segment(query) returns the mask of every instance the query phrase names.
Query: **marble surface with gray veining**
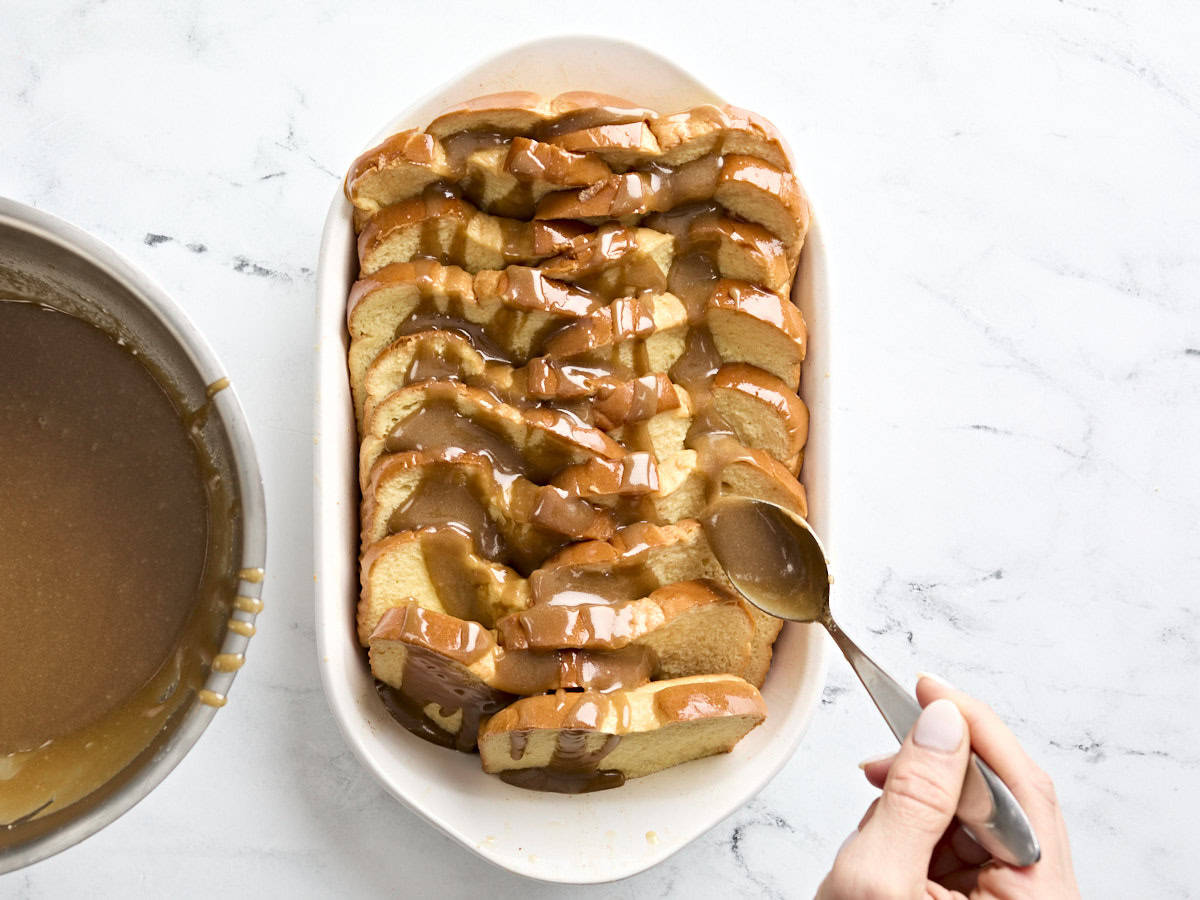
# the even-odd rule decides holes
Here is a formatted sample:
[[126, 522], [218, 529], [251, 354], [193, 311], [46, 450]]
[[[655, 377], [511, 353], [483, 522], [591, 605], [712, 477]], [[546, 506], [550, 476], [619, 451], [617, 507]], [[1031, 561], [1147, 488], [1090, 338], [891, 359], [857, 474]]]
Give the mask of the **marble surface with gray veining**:
[[[271, 523], [266, 612], [229, 705], [166, 783], [117, 823], [61, 856], [0, 880], [0, 896], [335, 896], [550, 897], [566, 892], [501, 873], [436, 832], [385, 794], [345, 746], [323, 699], [315, 663], [310, 526], [313, 275], [322, 220], [341, 173], [371, 134], [398, 109], [491, 50], [550, 33], [596, 32], [634, 38], [695, 72], [731, 100], [769, 115], [791, 139], [835, 257], [836, 608], [846, 627], [905, 680], [926, 669], [988, 699], [1058, 782], [1085, 897], [1200, 897], [1194, 862], [1200, 843], [1200, 181], [1200, 11], [1190, 3], [1065, 0], [804, 3], [646, 4], [633, 8], [538, 3], [86, 2], [7, 0], [0, 15], [0, 193], [69, 219], [111, 243], [162, 283], [210, 339], [238, 388], [259, 446]], [[808, 897], [873, 794], [853, 764], [892, 745], [881, 721], [843, 663], [836, 660], [811, 730], [794, 759], [760, 796], [664, 864], [629, 881], [570, 892], [581, 897]]]

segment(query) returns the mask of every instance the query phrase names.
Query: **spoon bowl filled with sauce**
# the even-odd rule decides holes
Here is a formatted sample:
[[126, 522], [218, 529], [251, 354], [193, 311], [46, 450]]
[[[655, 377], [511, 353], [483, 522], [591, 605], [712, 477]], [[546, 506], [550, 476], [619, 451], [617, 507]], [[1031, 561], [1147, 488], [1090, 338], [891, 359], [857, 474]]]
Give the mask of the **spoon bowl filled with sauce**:
[[[771, 615], [794, 622], [822, 624], [843, 653], [897, 739], [903, 741], [922, 710], [915, 698], [868, 656], [837, 624], [830, 610], [831, 577], [824, 548], [809, 524], [793, 512], [759, 499], [730, 495], [717, 498], [702, 516], [703, 527], [716, 556], [735, 588], [749, 601]], [[993, 858], [1014, 866], [1030, 866], [1040, 858], [1040, 845], [1028, 819], [1009, 788], [983, 760], [973, 753], [956, 815], [968, 832]]]
[[0, 200], [0, 622], [0, 873], [20, 868], [72, 845], [112, 821], [149, 792], [186, 753], [225, 699], [254, 629], [263, 575], [265, 527], [261, 484], [250, 437], [228, 380], [202, 339], [162, 291], [102, 243], [65, 223], [10, 201]]

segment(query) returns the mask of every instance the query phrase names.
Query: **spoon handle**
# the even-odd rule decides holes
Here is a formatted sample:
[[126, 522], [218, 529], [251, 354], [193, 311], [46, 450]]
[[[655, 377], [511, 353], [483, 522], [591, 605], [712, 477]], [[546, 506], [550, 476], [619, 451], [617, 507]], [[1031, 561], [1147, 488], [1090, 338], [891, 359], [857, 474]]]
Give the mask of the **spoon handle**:
[[[985, 762], [972, 752], [956, 816], [974, 840], [997, 860], [1016, 866], [1032, 866], [1040, 857], [1040, 847], [1029, 820], [1007, 786]], [[847, 659], [895, 736], [902, 743], [922, 711], [913, 695], [902, 687], [853, 642], [830, 617], [826, 616], [822, 622]]]

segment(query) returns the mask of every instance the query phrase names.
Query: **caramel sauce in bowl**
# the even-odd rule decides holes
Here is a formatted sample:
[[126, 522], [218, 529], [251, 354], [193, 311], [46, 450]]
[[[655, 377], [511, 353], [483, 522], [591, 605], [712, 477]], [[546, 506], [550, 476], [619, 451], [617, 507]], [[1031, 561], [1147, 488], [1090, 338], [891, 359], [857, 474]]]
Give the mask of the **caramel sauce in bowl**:
[[248, 430], [228, 379], [204, 341], [165, 293], [107, 246], [52, 216], [0, 198], [0, 493], [0, 610], [6, 623], [0, 646], [0, 875], [66, 849], [113, 821], [153, 789], [185, 755], [221, 706], [245, 657], [259, 609], [265, 554], [265, 514], [261, 482]]
[[[351, 749], [395, 797], [469, 850], [510, 871], [541, 880], [565, 883], [596, 883], [628, 877], [661, 862], [750, 800], [791, 758], [821, 697], [827, 652], [820, 626], [786, 624], [775, 646], [775, 659], [762, 691], [770, 711], [764, 724], [746, 736], [730, 754], [693, 762], [629, 781], [619, 789], [569, 795], [522, 790], [481, 771], [477, 756], [448, 752], [399, 728], [381, 700], [354, 631], [353, 612], [358, 599], [357, 430], [347, 374], [346, 297], [358, 272], [352, 211], [339, 186], [326, 220], [317, 277], [318, 286], [314, 487], [317, 640], [323, 685], [332, 711]], [[363, 146], [369, 148], [402, 128], [423, 128], [445, 108], [482, 94], [530, 90], [546, 97], [577, 89], [601, 91], [668, 113], [722, 100], [708, 87], [667, 60], [623, 41], [567, 36], [515, 47], [461, 74], [429, 96], [416, 101]], [[792, 296], [810, 326], [811, 349], [803, 369], [801, 393], [810, 410], [812, 427], [802, 472], [814, 528], [830, 536], [830, 312], [822, 222], [814, 219], [806, 239]], [[701, 343], [687, 361], [703, 375], [706, 353]], [[753, 95], [728, 100], [770, 115], [782, 110], [757, 109]], [[564, 763], [580, 754], [569, 736], [560, 755]], [[812, 195], [802, 158], [794, 168]], [[597, 373], [563, 372], [582, 381]], [[825, 826], [815, 809], [812, 828]], [[587, 590], [601, 589], [589, 580]]]

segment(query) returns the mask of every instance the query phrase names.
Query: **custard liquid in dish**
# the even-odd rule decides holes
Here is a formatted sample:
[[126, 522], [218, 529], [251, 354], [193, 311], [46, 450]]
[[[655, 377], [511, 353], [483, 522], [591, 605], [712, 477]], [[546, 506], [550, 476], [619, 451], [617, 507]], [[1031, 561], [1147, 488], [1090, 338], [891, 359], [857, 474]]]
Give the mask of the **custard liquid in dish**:
[[547, 100], [522, 92], [484, 97], [446, 111], [422, 131], [399, 132], [355, 162], [345, 186], [355, 210], [360, 275], [348, 301], [349, 366], [361, 441], [362, 547], [358, 629], [389, 709], [409, 730], [445, 746], [480, 750], [484, 769], [523, 787], [572, 792], [608, 788], [677, 763], [728, 750], [765, 717], [761, 686], [781, 624], [735, 595], [696, 521], [711, 498], [727, 491], [769, 499], [804, 516], [808, 505], [798, 479], [809, 414], [797, 395], [807, 328], [789, 296], [808, 225], [808, 206], [775, 130], [761, 118], [731, 107], [702, 106], [666, 117], [614, 97], [575, 92]]

